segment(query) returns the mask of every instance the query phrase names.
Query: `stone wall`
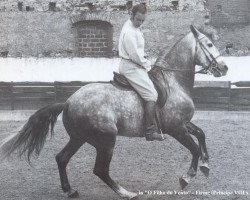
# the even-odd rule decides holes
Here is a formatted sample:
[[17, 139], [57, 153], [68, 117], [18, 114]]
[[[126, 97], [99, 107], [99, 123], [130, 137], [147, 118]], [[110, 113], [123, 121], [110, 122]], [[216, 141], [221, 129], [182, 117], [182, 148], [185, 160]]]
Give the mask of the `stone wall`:
[[[250, 25], [245, 26], [241, 25], [236, 25], [238, 26], [224, 27], [217, 28], [217, 32], [218, 32], [220, 36], [219, 40], [215, 42], [216, 47], [220, 49], [222, 55], [241, 56], [249, 56], [250, 54]], [[232, 45], [232, 48], [229, 48], [227, 53], [225, 46], [226, 47], [228, 45]]]
[[[66, 12], [2, 12], [0, 15], [0, 52], [8, 52], [8, 57], [74, 57], [76, 50], [76, 39], [72, 25], [77, 22], [74, 20], [99, 20], [109, 22], [113, 27], [113, 55], [116, 56], [117, 54], [118, 39], [122, 26], [129, 17], [128, 11], [114, 11], [110, 12], [96, 11], [89, 14], [74, 14]], [[184, 36], [189, 30], [189, 26], [194, 23], [203, 24], [205, 14], [203, 11], [191, 12], [173, 12], [149, 11], [148, 15], [143, 27], [146, 43], [146, 51], [149, 56], [156, 56], [163, 47], [169, 48], [180, 38]]]
[[[143, 27], [146, 43], [146, 53], [151, 57], [156, 57], [160, 51], [164, 48], [170, 49], [176, 41], [188, 33], [190, 24], [203, 25], [206, 20], [204, 16], [209, 14], [207, 8], [212, 8], [214, 0], [131, 0], [133, 1], [125, 0], [24, 0], [0, 0], [0, 57], [67, 57], [84, 56], [84, 54], [79, 53], [93, 48], [100, 53], [95, 52], [91, 55], [117, 56], [117, 50], [119, 34], [124, 23], [129, 17], [130, 10], [132, 6], [138, 3], [145, 3], [149, 11]], [[102, 41], [104, 45], [97, 50], [97, 46], [102, 44], [98, 40], [94, 46], [87, 41], [83, 42], [84, 38], [79, 38], [74, 28], [74, 24], [83, 21], [99, 21], [110, 24], [111, 26], [108, 42]], [[249, 26], [240, 29], [240, 33], [238, 38], [233, 37], [238, 32], [233, 28], [226, 29], [222, 27], [217, 29], [221, 39], [215, 43], [223, 53], [227, 43], [235, 43], [236, 51], [244, 49], [244, 55], [248, 54], [250, 47]], [[100, 48], [106, 48], [105, 53], [101, 52]], [[243, 2], [248, 0], [239, 0]]]
[[241, 56], [250, 54], [250, 0], [209, 0], [207, 6], [210, 11], [210, 24], [216, 27], [217, 31], [220, 35], [221, 39], [215, 43], [221, 50], [224, 55], [225, 53], [225, 47], [228, 45], [232, 45], [228, 52], [232, 55]]
[[32, 56], [39, 57], [57, 56], [60, 57], [61, 55], [68, 56], [73, 55], [74, 45], [74, 40], [73, 33], [71, 27], [71, 23], [67, 14], [65, 13], [43, 13], [29, 12], [25, 13], [21, 12], [20, 13], [12, 12], [2, 12], [0, 15], [0, 52], [8, 51], [9, 52], [8, 56], [13, 57], [28, 57]]
[[209, 0], [208, 2], [211, 15], [211, 24], [218, 27], [235, 25], [244, 24], [249, 24], [250, 22], [250, 1], [248, 0]]
[[144, 3], [148, 6], [150, 10], [204, 10], [204, 0], [0, 0], [0, 11], [35, 11], [39, 12], [54, 11], [71, 11], [78, 12], [76, 11], [95, 10], [104, 10], [108, 11], [121, 10], [125, 10], [131, 8], [131, 6], [140, 3]]

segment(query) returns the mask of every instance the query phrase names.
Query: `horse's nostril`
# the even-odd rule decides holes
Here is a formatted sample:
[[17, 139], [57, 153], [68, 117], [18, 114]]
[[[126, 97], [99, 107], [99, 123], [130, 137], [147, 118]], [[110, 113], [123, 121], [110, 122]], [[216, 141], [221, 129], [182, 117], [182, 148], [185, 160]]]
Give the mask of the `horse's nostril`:
[[228, 70], [228, 66], [226, 65], [224, 65], [224, 67], [227, 71]]

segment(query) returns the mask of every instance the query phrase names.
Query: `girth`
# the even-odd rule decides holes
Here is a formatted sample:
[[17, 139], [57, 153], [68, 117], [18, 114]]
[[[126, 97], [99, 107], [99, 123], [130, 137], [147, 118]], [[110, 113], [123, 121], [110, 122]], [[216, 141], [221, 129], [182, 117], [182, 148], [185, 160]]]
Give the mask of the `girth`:
[[[153, 67], [148, 73], [149, 77], [153, 83], [156, 90], [157, 90], [158, 94], [157, 105], [161, 108], [165, 105], [168, 95], [167, 90], [168, 92], [168, 89], [166, 85], [164, 83], [164, 79], [162, 71], [157, 67]], [[111, 81], [112, 84], [129, 90], [134, 90], [134, 89], [130, 84], [125, 76], [115, 72], [112, 73], [114, 74], [113, 81]]]

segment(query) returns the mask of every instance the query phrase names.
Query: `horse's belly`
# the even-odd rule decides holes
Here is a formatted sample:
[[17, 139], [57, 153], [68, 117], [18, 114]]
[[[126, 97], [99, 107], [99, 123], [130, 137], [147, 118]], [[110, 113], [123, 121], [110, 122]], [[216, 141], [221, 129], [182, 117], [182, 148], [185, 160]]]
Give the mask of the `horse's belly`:
[[116, 88], [110, 84], [91, 84], [90, 86], [84, 87], [79, 90], [68, 99], [70, 116], [74, 120], [72, 121], [77, 121], [82, 130], [85, 126], [89, 130], [97, 130], [100, 132], [110, 132], [130, 137], [134, 137], [139, 136], [143, 134], [143, 108], [142, 101], [134, 91], [122, 90]]
[[[144, 116], [143, 110], [141, 106], [140, 106], [134, 109], [130, 109], [130, 108], [123, 112], [121, 109], [122, 115], [119, 115], [117, 122], [118, 134], [119, 135], [123, 136], [134, 137], [143, 136], [145, 128], [144, 123], [144, 119], [143, 114]], [[130, 107], [133, 108], [133, 106]], [[141, 107], [141, 110], [140, 108]]]
[[144, 122], [144, 113], [143, 102], [138, 96], [135, 92], [129, 91], [127, 92], [129, 93], [121, 93], [122, 98], [118, 100], [119, 101], [115, 103], [116, 107], [115, 112], [117, 117], [117, 121], [118, 135], [126, 136], [131, 137], [135, 137], [142, 136], [144, 133], [144, 127], [145, 129]]

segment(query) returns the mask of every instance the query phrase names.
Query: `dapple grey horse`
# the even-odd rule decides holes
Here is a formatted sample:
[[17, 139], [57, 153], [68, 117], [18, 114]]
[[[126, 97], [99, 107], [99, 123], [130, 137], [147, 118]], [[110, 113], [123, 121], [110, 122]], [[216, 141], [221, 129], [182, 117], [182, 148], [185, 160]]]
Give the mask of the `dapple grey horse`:
[[[92, 83], [81, 88], [76, 92], [64, 103], [59, 103], [47, 106], [35, 112], [21, 130], [3, 141], [0, 147], [1, 156], [6, 157], [15, 151], [20, 155], [26, 155], [29, 161], [32, 153], [39, 154], [43, 146], [49, 131], [49, 126], [51, 126], [51, 134], [58, 115], [63, 111], [63, 123], [70, 137], [70, 140], [60, 153], [56, 155], [56, 160], [58, 165], [62, 189], [67, 193], [69, 197], [74, 198], [79, 196], [78, 192], [70, 187], [67, 175], [66, 167], [70, 159], [85, 142], [95, 146], [97, 153], [95, 166], [93, 172], [120, 196], [129, 199], [138, 199], [137, 193], [127, 191], [110, 178], [109, 170], [117, 135], [129, 137], [143, 137], [144, 129], [144, 117], [143, 101], [134, 90], [124, 90], [111, 84]], [[199, 65], [203, 67], [200, 72], [213, 74], [216, 78], [225, 75], [228, 69], [224, 62], [220, 60], [220, 55], [218, 51], [211, 41], [203, 34], [198, 31], [195, 27], [191, 26], [191, 32], [177, 42], [169, 52], [163, 51], [157, 60], [153, 69], [155, 78], [161, 80], [168, 92], [168, 97], [164, 106], [157, 109], [157, 114], [159, 118], [159, 122], [162, 132], [172, 136], [189, 150], [193, 156], [190, 168], [179, 180], [182, 188], [186, 186], [192, 177], [196, 176], [199, 158], [201, 159], [200, 168], [205, 175], [208, 175], [209, 169], [208, 163], [209, 159], [206, 147], [205, 136], [202, 130], [190, 122], [193, 116], [195, 108], [192, 98], [192, 90], [194, 85], [195, 69], [195, 65]], [[196, 144], [190, 134], [197, 137], [199, 145]]]

